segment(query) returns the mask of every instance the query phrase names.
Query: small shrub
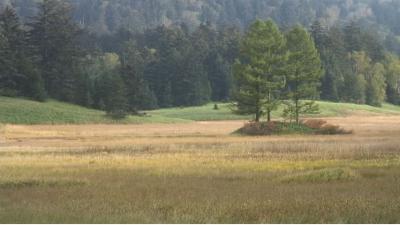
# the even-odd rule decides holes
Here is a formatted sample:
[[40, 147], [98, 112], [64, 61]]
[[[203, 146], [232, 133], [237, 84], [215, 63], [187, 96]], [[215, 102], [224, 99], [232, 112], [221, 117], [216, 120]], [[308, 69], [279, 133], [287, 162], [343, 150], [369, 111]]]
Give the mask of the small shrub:
[[238, 133], [252, 136], [265, 135], [270, 135], [276, 132], [277, 130], [277, 126], [275, 122], [251, 122], [247, 123], [241, 128], [236, 132]]
[[136, 111], [134, 112], [132, 112], [131, 115], [142, 117], [146, 117], [151, 116], [146, 113], [148, 112], [144, 112]]
[[127, 112], [124, 110], [112, 110], [114, 111], [107, 112], [107, 116], [111, 117], [113, 119], [118, 120], [125, 119], [127, 116]]
[[214, 104], [213, 110], [214, 109], [215, 110], [219, 110], [219, 108], [218, 104]]
[[20, 95], [19, 94], [18, 91], [15, 90], [11, 88], [6, 88], [8, 87], [1, 89], [0, 90], [0, 96], [12, 97], [16, 97]]

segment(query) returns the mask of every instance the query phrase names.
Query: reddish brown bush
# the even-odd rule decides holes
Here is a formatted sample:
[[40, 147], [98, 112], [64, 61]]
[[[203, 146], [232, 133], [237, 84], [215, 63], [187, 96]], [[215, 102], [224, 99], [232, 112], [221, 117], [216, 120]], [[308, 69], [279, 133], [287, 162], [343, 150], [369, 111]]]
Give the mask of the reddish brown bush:
[[327, 124], [327, 121], [319, 119], [314, 119], [310, 120], [302, 121], [303, 124], [308, 127], [312, 129], [319, 129], [323, 127], [323, 126]]
[[241, 128], [237, 131], [239, 133], [248, 135], [252, 135], [256, 136], [257, 135], [270, 135], [274, 133], [276, 131], [277, 127], [276, 123], [274, 122], [250, 122], [248, 123], [247, 123]]
[[302, 124], [308, 127], [309, 128], [316, 130], [315, 133], [318, 134], [328, 135], [345, 134], [351, 134], [352, 132], [353, 131], [346, 130], [338, 126], [330, 124], [328, 124], [326, 120], [316, 119], [309, 119], [311, 120], [302, 121]]

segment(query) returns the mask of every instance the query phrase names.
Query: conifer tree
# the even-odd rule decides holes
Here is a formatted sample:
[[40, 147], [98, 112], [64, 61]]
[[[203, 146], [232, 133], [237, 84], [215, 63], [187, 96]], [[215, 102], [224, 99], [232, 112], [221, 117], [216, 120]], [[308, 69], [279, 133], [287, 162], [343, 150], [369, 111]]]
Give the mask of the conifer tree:
[[385, 73], [386, 87], [387, 101], [393, 104], [400, 104], [400, 62], [399, 58], [395, 55], [387, 53], [385, 56], [384, 64], [385, 68]]
[[271, 20], [264, 22], [259, 20], [252, 24], [246, 35], [242, 41], [240, 49], [240, 61], [237, 61], [234, 67], [235, 78], [237, 86], [233, 97], [236, 102], [236, 108], [234, 111], [239, 114], [251, 114], [255, 115], [255, 121], [258, 122], [263, 115], [267, 115], [267, 120], [271, 122], [271, 112], [277, 108], [280, 103], [280, 91], [283, 87], [285, 83], [284, 73], [287, 56], [285, 48], [285, 41], [284, 37], [276, 25]]
[[24, 74], [21, 74], [18, 67], [20, 62], [21, 58], [22, 51], [24, 47], [24, 39], [23, 32], [20, 25], [19, 20], [14, 10], [8, 6], [0, 13], [0, 21], [1, 43], [1, 53], [2, 57], [1, 61], [0, 82], [0, 94], [12, 96], [16, 96], [21, 94], [22, 84], [26, 78]]
[[383, 65], [379, 63], [377, 63], [372, 66], [372, 68], [370, 72], [367, 76], [367, 87], [366, 100], [367, 104], [374, 106], [381, 107], [383, 102], [384, 102], [386, 95], [386, 83], [384, 73], [385, 75], [385, 69]]
[[313, 40], [307, 31], [301, 26], [297, 25], [288, 32], [287, 37], [287, 46], [289, 53], [287, 75], [287, 97], [289, 98], [288, 109], [295, 119], [297, 124], [299, 121], [300, 114], [314, 113], [317, 109], [317, 107], [313, 101], [302, 101], [300, 100], [315, 99], [319, 97], [318, 87], [320, 86], [320, 80], [322, 73], [322, 68], [319, 56]]
[[359, 51], [361, 51], [363, 46], [362, 45], [362, 32], [360, 26], [354, 21], [349, 22], [344, 28], [344, 36], [345, 40], [346, 48], [348, 52]]
[[108, 78], [107, 80], [108, 84], [107, 83], [108, 91], [107, 101], [105, 104], [105, 109], [107, 113], [107, 114], [116, 119], [122, 119], [126, 117], [128, 113], [128, 103], [126, 95], [127, 95], [126, 88], [122, 78], [117, 74], [116, 74]]
[[311, 34], [313, 38], [316, 48], [321, 51], [325, 46], [326, 48], [326, 42], [327, 36], [326, 29], [324, 28], [319, 20], [316, 20], [311, 26]]
[[154, 93], [150, 90], [146, 80], [144, 78], [144, 70], [146, 66], [146, 58], [143, 52], [138, 49], [136, 43], [133, 41], [129, 41], [124, 44], [121, 60], [121, 74], [125, 84], [127, 85], [127, 95], [129, 107], [129, 111], [136, 114], [138, 110], [148, 109], [152, 109], [156, 108], [157, 104], [156, 99]]
[[2, 29], [0, 26], [0, 52], [3, 54], [0, 54], [0, 95], [4, 95], [6, 87], [9, 82], [10, 77], [7, 73], [7, 69], [8, 63], [9, 63], [5, 54], [4, 54], [7, 44], [7, 40], [4, 36], [4, 34]]
[[43, 0], [39, 5], [39, 11], [30, 24], [31, 30], [29, 35], [30, 43], [33, 49], [35, 58], [45, 83], [45, 87], [50, 96], [61, 100], [70, 101], [74, 101], [74, 88], [75, 82], [78, 76], [76, 75], [79, 64], [80, 56], [80, 51], [78, 46], [78, 42], [79, 29], [76, 23], [73, 21], [71, 7], [66, 1], [54, 0]]
[[8, 6], [0, 13], [0, 31], [2, 40], [0, 58], [1, 63], [0, 70], [0, 91], [3, 95], [20, 96], [22, 95], [40, 101], [45, 100], [46, 96], [43, 84], [43, 81], [40, 74], [33, 63], [29, 53], [29, 49], [26, 40], [26, 33], [14, 9]]
[[348, 76], [347, 76], [345, 81], [346, 85], [346, 91], [348, 94], [349, 99], [346, 100], [348, 101], [360, 104], [366, 104], [366, 94], [367, 82], [366, 78], [368, 73], [370, 73], [371, 65], [371, 60], [365, 52], [361, 51], [362, 52], [356, 52], [349, 54], [349, 58], [352, 64], [352, 73]]

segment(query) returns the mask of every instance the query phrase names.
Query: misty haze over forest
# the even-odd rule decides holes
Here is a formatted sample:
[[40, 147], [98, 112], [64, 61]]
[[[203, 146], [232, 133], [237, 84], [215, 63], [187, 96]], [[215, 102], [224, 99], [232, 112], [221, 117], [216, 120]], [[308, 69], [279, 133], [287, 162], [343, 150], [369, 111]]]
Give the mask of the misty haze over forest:
[[[365, 25], [374, 26], [381, 31], [386, 33], [391, 32], [396, 35], [400, 34], [399, 14], [400, 1], [393, 0], [268, 0], [142, 0], [67, 0], [74, 8], [73, 14], [76, 21], [95, 32], [102, 33], [113, 32], [122, 27], [132, 30], [142, 30], [146, 28], [153, 28], [160, 25], [167, 25], [184, 23], [192, 29], [201, 24], [208, 22], [219, 25], [235, 25], [243, 29], [256, 19], [264, 19], [271, 18], [281, 26], [289, 26], [299, 23], [305, 26], [310, 26], [314, 20], [320, 20], [323, 24], [328, 26], [352, 20], [363, 23]], [[1, 0], [0, 5], [14, 5], [19, 15], [25, 18], [35, 15], [37, 9], [35, 4], [41, 0]]]

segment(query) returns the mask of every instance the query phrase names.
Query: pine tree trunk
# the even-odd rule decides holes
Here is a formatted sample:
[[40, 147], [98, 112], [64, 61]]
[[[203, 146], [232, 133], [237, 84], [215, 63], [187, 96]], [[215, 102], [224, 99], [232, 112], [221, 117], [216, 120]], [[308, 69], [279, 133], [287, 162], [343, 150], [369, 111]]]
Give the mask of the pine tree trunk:
[[[270, 107], [268, 107], [267, 112], [267, 121], [270, 122], [271, 122], [271, 111]], [[268, 102], [271, 103], [271, 94], [269, 90], [268, 95]]]
[[299, 124], [299, 103], [298, 105], [299, 100], [297, 98], [295, 101], [295, 111], [296, 123]]

